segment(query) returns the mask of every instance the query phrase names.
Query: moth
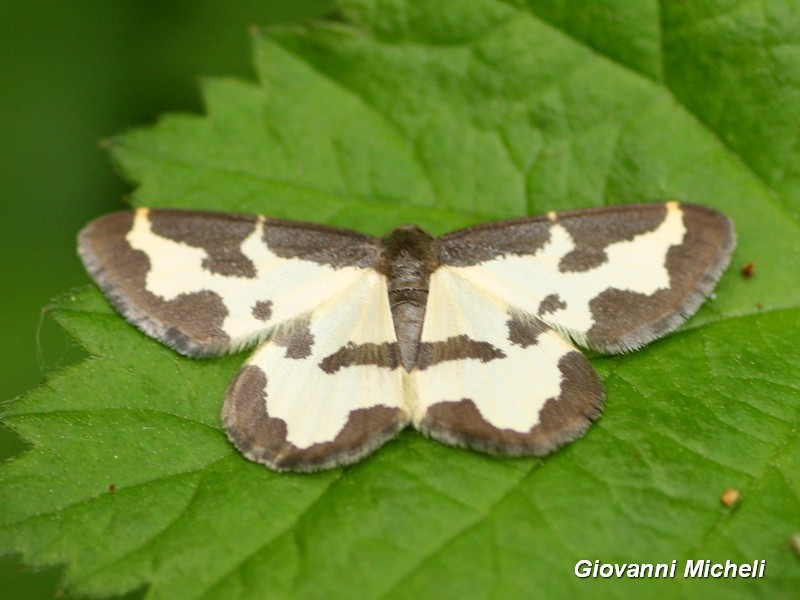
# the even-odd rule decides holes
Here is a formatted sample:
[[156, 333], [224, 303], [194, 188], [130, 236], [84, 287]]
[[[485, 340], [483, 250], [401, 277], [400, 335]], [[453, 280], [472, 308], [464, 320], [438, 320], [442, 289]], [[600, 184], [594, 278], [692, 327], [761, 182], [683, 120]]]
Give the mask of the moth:
[[276, 470], [312, 471], [356, 462], [410, 424], [432, 438], [448, 444], [506, 456], [545, 455], [582, 435], [602, 411], [605, 390], [590, 363], [572, 344], [610, 354], [633, 351], [671, 331], [697, 310], [727, 266], [736, 241], [732, 220], [713, 209], [674, 201], [570, 211], [473, 226], [435, 238], [416, 226], [400, 226], [381, 239], [336, 227], [240, 214], [145, 208], [103, 216], [87, 225], [79, 235], [79, 253], [88, 271], [118, 311], [146, 334], [189, 357], [206, 357], [257, 346], [226, 392], [222, 415], [228, 437], [246, 457]]

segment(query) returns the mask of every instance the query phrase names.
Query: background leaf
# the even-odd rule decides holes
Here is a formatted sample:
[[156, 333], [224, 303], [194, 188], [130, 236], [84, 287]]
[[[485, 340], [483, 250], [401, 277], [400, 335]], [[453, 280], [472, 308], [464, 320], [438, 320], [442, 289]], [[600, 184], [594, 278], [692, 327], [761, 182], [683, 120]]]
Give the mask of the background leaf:
[[[56, 319], [92, 356], [58, 373], [6, 411], [5, 419], [34, 449], [0, 470], [0, 546], [19, 549], [32, 564], [67, 562], [67, 585], [83, 594], [108, 595], [148, 585], [148, 598], [194, 598], [363, 597], [641, 597], [793, 597], [800, 585], [800, 563], [788, 540], [800, 530], [800, 364], [795, 341], [800, 333], [798, 118], [800, 2], [662, 2], [655, 10], [630, 1], [576, 2], [341, 0], [338, 20], [256, 34], [254, 41], [259, 84], [214, 79], [203, 83], [207, 116], [174, 115], [113, 140], [112, 153], [123, 174], [138, 184], [133, 204], [237, 210], [331, 223], [380, 234], [401, 222], [414, 221], [436, 233], [489, 219], [592, 205], [675, 198], [713, 205], [736, 219], [740, 245], [715, 297], [682, 330], [630, 356], [594, 358], [608, 391], [607, 414], [584, 438], [547, 459], [500, 460], [435, 444], [409, 431], [354, 467], [311, 475], [279, 475], [244, 460], [226, 441], [219, 420], [220, 400], [245, 355], [200, 361], [184, 359], [125, 324], [93, 288], [60, 298], [51, 308]], [[701, 559], [768, 562], [764, 580], [578, 580], [572, 572], [576, 561], [661, 562]], [[741, 504], [723, 507], [718, 496], [729, 486], [742, 490]], [[737, 269], [752, 260], [757, 276], [744, 280]]]

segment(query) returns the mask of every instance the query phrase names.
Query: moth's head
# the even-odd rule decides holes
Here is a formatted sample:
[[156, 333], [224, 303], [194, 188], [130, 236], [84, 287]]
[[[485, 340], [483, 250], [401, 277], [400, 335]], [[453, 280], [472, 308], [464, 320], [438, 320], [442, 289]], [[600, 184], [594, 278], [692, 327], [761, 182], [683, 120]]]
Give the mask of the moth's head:
[[434, 256], [433, 247], [433, 237], [416, 225], [405, 225], [396, 228], [387, 234], [382, 240], [384, 247], [384, 260], [389, 264], [397, 261], [406, 262], [410, 259], [416, 262], [430, 262]]
[[402, 225], [389, 232], [384, 238], [384, 242], [388, 244], [399, 243], [427, 243], [434, 238], [422, 229], [416, 225]]

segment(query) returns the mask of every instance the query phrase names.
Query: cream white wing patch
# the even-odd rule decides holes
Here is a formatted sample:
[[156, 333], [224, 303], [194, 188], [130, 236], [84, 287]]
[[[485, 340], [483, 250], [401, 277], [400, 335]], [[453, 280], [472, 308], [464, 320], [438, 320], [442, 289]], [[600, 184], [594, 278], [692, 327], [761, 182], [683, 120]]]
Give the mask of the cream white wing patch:
[[306, 223], [227, 213], [147, 209], [113, 214], [90, 223], [79, 235], [79, 252], [87, 269], [122, 315], [152, 337], [191, 357], [219, 354], [262, 341], [230, 386], [223, 408], [223, 420], [230, 439], [246, 457], [277, 470], [309, 471], [352, 463], [378, 447], [408, 423], [442, 442], [503, 455], [543, 455], [580, 436], [603, 409], [604, 391], [588, 360], [566, 340], [609, 354], [633, 350], [668, 333], [694, 313], [713, 288], [729, 261], [736, 238], [731, 220], [707, 207], [669, 202], [572, 211], [475, 226], [435, 238], [415, 226], [400, 226], [380, 240], [352, 231]]
[[505, 303], [483, 292], [451, 267], [442, 267], [431, 276], [427, 318], [422, 335], [416, 370], [412, 374], [418, 395], [414, 413], [415, 426], [430, 436], [447, 443], [505, 455], [547, 454], [557, 447], [581, 435], [600, 413], [603, 401], [602, 386], [587, 360], [558, 334], [540, 321], [513, 310]]
[[223, 418], [229, 437], [248, 458], [279, 470], [310, 471], [356, 461], [379, 446], [409, 423], [409, 414], [405, 402], [396, 339], [390, 313], [385, 277], [374, 271], [366, 271], [347, 289], [332, 297], [308, 316], [278, 329], [251, 357], [230, 387], [223, 411]]

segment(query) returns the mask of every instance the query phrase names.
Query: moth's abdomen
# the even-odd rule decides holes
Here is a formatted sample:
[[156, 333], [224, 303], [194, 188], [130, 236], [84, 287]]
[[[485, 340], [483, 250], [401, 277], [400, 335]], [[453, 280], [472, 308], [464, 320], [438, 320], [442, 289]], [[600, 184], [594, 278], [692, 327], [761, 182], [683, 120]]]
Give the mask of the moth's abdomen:
[[428, 292], [422, 289], [402, 289], [389, 291], [389, 299], [397, 338], [401, 364], [409, 373], [416, 363], [427, 302]]
[[384, 249], [379, 269], [386, 275], [389, 299], [400, 355], [400, 362], [408, 373], [413, 369], [417, 359], [428, 296], [430, 275], [440, 265], [433, 246], [433, 238], [427, 233], [415, 226], [404, 226], [396, 229], [383, 239]]

